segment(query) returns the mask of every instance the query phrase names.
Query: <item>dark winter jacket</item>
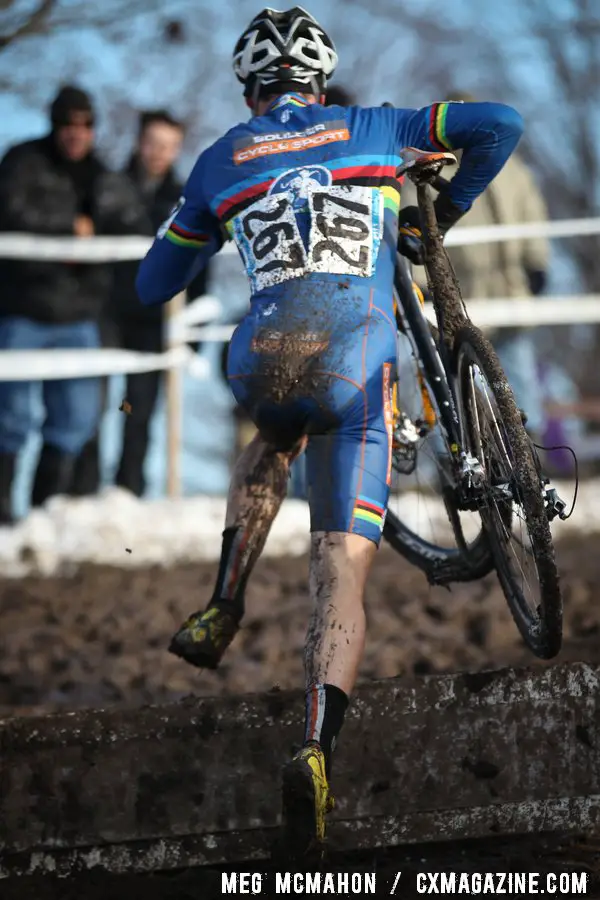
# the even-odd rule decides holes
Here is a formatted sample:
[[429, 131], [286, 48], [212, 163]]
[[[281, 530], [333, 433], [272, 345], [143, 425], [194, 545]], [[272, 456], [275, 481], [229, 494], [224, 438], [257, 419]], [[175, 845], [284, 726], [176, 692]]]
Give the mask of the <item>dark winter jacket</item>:
[[[134, 155], [125, 172], [135, 186], [152, 223], [153, 235], [157, 232], [160, 226], [168, 217], [183, 192], [183, 185], [176, 177], [174, 171], [170, 170], [161, 182], [152, 186], [145, 183], [144, 175]], [[111, 314], [117, 320], [122, 320], [161, 324], [165, 308], [161, 305], [149, 306], [142, 305], [135, 289], [135, 280], [139, 263], [120, 263], [116, 268], [115, 284], [111, 305]], [[207, 292], [209, 270], [207, 266], [190, 285], [187, 292], [188, 300], [192, 300]]]
[[[126, 175], [110, 172], [93, 154], [80, 164], [69, 163], [57, 153], [52, 136], [12, 147], [0, 162], [0, 232], [26, 232], [47, 236], [73, 236], [74, 219], [79, 215], [91, 216], [96, 235], [152, 235], [152, 226], [136, 190]], [[113, 265], [104, 263], [79, 263], [0, 259], [0, 316], [23, 316], [39, 322], [60, 323], [100, 318], [108, 302], [113, 280]]]

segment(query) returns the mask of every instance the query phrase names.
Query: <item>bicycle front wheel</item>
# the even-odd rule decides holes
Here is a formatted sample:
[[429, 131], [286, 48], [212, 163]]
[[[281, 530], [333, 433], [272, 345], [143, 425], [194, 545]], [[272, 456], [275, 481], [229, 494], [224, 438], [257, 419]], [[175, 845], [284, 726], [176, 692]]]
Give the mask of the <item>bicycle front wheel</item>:
[[562, 600], [549, 521], [545, 507], [542, 482], [535, 452], [525, 428], [511, 389], [492, 345], [471, 322], [457, 332], [455, 343], [455, 361], [458, 387], [470, 452], [478, 459], [483, 469], [483, 486], [480, 491], [479, 510], [484, 527], [489, 536], [498, 577], [514, 620], [526, 644], [535, 655], [543, 659], [553, 658], [560, 650], [562, 638]]

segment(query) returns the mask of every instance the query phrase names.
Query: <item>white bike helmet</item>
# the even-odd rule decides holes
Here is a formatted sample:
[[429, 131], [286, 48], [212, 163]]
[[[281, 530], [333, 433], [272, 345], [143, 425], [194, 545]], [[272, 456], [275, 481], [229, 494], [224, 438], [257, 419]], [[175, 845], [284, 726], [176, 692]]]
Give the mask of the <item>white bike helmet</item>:
[[315, 19], [300, 6], [287, 11], [280, 11], [266, 8], [255, 17], [236, 44], [233, 56], [233, 67], [238, 80], [245, 85], [245, 96], [251, 97], [254, 103], [261, 97], [293, 90], [309, 92], [318, 96], [324, 92], [327, 80], [334, 72], [338, 59], [333, 43]]

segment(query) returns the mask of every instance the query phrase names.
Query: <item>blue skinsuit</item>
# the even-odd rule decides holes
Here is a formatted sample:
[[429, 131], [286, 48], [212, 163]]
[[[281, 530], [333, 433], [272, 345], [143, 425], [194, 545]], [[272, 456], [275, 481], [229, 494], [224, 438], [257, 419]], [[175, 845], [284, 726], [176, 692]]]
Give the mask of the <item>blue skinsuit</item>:
[[235, 241], [248, 274], [252, 292], [250, 309], [231, 340], [227, 373], [236, 400], [246, 409], [264, 437], [282, 449], [290, 448], [302, 434], [308, 434], [307, 477], [312, 531], [337, 531], [358, 534], [379, 543], [389, 495], [393, 423], [391, 391], [396, 377], [397, 336], [394, 321], [392, 291], [398, 225], [400, 148], [411, 146], [426, 150], [464, 150], [460, 169], [449, 185], [449, 198], [465, 212], [503, 166], [522, 136], [522, 117], [511, 107], [490, 103], [439, 103], [419, 110], [308, 105], [300, 94], [287, 94], [273, 101], [265, 114], [233, 128], [199, 157], [173, 215], [164, 223], [138, 272], [137, 288], [142, 304], [164, 303], [185, 287], [228, 237]]

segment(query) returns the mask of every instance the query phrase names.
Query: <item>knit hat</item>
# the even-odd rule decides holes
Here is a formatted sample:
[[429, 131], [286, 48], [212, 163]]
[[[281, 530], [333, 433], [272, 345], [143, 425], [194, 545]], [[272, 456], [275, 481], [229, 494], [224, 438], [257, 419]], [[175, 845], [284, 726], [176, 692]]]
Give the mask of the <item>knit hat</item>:
[[74, 86], [66, 86], [61, 88], [51, 105], [51, 122], [54, 127], [66, 125], [70, 123], [70, 114], [73, 112], [88, 112], [92, 125], [94, 121], [94, 111], [90, 96], [84, 91]]

